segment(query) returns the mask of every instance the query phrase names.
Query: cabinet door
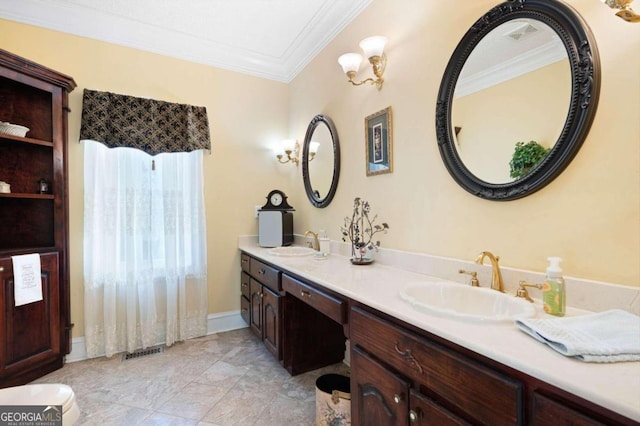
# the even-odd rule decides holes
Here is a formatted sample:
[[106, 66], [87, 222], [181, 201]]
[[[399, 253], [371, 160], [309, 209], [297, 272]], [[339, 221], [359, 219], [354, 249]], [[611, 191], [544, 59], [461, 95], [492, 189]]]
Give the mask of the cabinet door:
[[254, 279], [250, 279], [250, 327], [254, 334], [258, 336], [262, 340], [262, 297], [263, 299], [262, 285]]
[[407, 381], [391, 372], [382, 365], [368, 356], [357, 347], [352, 345], [351, 356], [351, 382], [352, 404], [352, 425], [408, 425], [409, 398], [409, 385]]
[[424, 426], [430, 425], [445, 426], [454, 426], [469, 425], [471, 424], [453, 414], [433, 400], [411, 389], [410, 402], [410, 409], [409, 414], [410, 424]]
[[57, 362], [62, 363], [61, 345], [59, 284], [58, 253], [41, 254], [41, 275], [43, 300], [16, 307], [14, 299], [14, 285], [13, 266], [11, 258], [0, 258], [0, 281], [2, 286], [0, 296], [0, 303], [3, 309], [3, 315], [0, 315], [0, 387], [19, 383], [22, 378], [17, 376], [30, 377], [30, 371], [48, 363]]
[[262, 300], [263, 318], [263, 338], [266, 348], [279, 360], [282, 358], [280, 349], [281, 349], [280, 341], [281, 337], [279, 316], [280, 308], [280, 296], [263, 286], [263, 294], [264, 296]]

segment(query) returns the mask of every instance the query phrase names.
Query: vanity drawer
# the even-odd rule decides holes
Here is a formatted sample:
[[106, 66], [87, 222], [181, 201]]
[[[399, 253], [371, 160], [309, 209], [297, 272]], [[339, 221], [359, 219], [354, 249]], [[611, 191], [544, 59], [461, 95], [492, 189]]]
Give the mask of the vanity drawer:
[[248, 299], [250, 298], [250, 276], [245, 272], [241, 272], [241, 294]]
[[251, 276], [259, 281], [263, 284], [268, 287], [275, 292], [279, 292], [282, 290], [280, 282], [280, 271], [272, 267], [265, 264], [254, 258], [251, 258], [250, 265], [250, 272]]
[[521, 383], [487, 367], [470, 358], [466, 357], [427, 339], [407, 331], [370, 313], [353, 307], [350, 318], [350, 337], [353, 345], [357, 345], [427, 389], [439, 399], [443, 399], [484, 424], [523, 424], [523, 387]]
[[561, 424], [580, 426], [604, 426], [605, 423], [601, 423], [581, 412], [575, 410], [560, 402], [554, 400], [537, 392], [533, 392], [533, 404], [531, 424], [539, 426], [551, 426]]
[[247, 325], [250, 325], [250, 303], [247, 297], [241, 296], [241, 316], [244, 321]]
[[245, 272], [249, 273], [250, 271], [250, 264], [251, 260], [250, 256], [245, 253], [241, 253], [241, 269]]
[[282, 283], [283, 290], [289, 293], [340, 324], [346, 324], [346, 317], [347, 303], [342, 300], [323, 292], [289, 276], [283, 274]]

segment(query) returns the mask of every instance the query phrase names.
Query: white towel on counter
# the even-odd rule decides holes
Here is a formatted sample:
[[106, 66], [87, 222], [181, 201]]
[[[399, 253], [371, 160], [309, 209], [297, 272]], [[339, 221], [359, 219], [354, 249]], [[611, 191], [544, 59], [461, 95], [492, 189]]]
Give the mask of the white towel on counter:
[[29, 255], [12, 256], [14, 279], [14, 298], [15, 306], [20, 306], [43, 300], [42, 289], [41, 271], [40, 254], [27, 254]]
[[536, 319], [519, 319], [515, 321], [519, 328], [541, 342], [545, 343], [562, 354], [587, 362], [605, 363], [627, 361], [640, 361], [640, 317], [625, 311], [616, 309], [597, 313], [573, 317]]

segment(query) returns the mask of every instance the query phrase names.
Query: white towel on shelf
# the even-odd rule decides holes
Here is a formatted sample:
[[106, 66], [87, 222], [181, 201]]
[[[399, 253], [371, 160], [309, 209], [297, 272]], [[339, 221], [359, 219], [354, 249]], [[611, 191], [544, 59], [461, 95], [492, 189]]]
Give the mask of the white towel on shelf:
[[614, 309], [604, 312], [573, 317], [536, 319], [516, 319], [516, 324], [521, 330], [566, 356], [570, 356], [583, 361], [605, 363], [627, 361], [640, 361], [640, 317], [626, 311]]
[[20, 306], [43, 300], [42, 289], [41, 271], [40, 254], [27, 254], [29, 255], [12, 256], [14, 279], [14, 296], [15, 306]]

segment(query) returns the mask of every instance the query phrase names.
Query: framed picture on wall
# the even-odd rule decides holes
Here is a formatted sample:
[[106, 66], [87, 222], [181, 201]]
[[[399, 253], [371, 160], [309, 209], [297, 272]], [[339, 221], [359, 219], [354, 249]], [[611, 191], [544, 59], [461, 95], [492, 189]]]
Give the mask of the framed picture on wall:
[[392, 117], [391, 106], [388, 107], [365, 118], [366, 152], [366, 173], [368, 176], [393, 172], [392, 135]]

